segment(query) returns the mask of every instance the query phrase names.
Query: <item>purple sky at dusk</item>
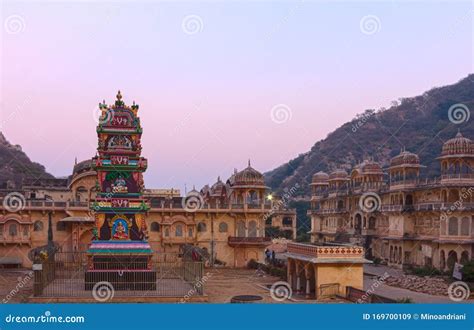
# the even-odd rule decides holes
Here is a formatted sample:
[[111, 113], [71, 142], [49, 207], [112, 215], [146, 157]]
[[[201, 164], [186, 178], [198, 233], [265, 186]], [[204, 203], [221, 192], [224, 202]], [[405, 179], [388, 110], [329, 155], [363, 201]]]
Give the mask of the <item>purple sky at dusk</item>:
[[[166, 2], [162, 1], [74, 2], [49, 1], [39, 3], [6, 1], [1, 4], [1, 130], [11, 143], [20, 144], [31, 159], [46, 166], [47, 171], [57, 176], [70, 175], [75, 157], [81, 160], [92, 157], [97, 146], [94, 113], [99, 101], [113, 102], [119, 88], [126, 103], [138, 102], [143, 130], [143, 155], [150, 160], [145, 179], [147, 188], [188, 187], [212, 184], [219, 175], [226, 180], [235, 168], [244, 169], [249, 158], [256, 169], [265, 172], [310, 149], [314, 143], [342, 124], [368, 108], [389, 107], [392, 100], [419, 94], [433, 87], [454, 83], [473, 71], [473, 7], [471, 2], [324, 2], [320, 1], [292, 2]], [[283, 113], [292, 114], [279, 123], [271, 116], [272, 108], [284, 104]]]

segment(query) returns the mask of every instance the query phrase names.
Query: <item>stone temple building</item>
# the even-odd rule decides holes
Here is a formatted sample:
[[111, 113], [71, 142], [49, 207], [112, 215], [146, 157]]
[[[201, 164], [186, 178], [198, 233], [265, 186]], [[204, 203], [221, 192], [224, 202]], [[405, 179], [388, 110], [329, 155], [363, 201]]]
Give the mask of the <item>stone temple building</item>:
[[[147, 228], [147, 240], [153, 250], [162, 253], [180, 254], [184, 245], [190, 244], [199, 247], [207, 253], [209, 264], [220, 264], [230, 267], [243, 267], [252, 259], [264, 262], [264, 248], [271, 243], [271, 239], [265, 236], [265, 222], [270, 217], [285, 218], [285, 230], [296, 230], [296, 214], [294, 210], [282, 209], [280, 204], [274, 209], [271, 200], [267, 198], [270, 190], [265, 184], [263, 175], [252, 167], [249, 160], [248, 166], [240, 171], [236, 171], [224, 182], [219, 177], [213, 185], [205, 187], [199, 191], [193, 190], [182, 196], [178, 189], [143, 189], [143, 196], [146, 201], [145, 227]], [[96, 201], [98, 176], [92, 158], [75, 164], [71, 176], [63, 179], [37, 179], [26, 182], [20, 188], [0, 190], [0, 196], [4, 198], [0, 206], [0, 266], [31, 266], [31, 261], [28, 257], [29, 250], [47, 244], [49, 228], [51, 230], [53, 239], [62, 252], [85, 252], [94, 236], [94, 216], [93, 212]], [[128, 111], [137, 110], [139, 106], [134, 104], [131, 108], [123, 105], [119, 91], [116, 100]]]
[[354, 243], [364, 247], [368, 258], [399, 268], [410, 266], [423, 266], [434, 267], [444, 271], [452, 270], [455, 263], [463, 263], [474, 258], [474, 142], [459, 132], [455, 137], [445, 142], [438, 158], [441, 170], [441, 176], [434, 179], [421, 179], [420, 173], [424, 168], [416, 154], [404, 150], [390, 161], [390, 166], [384, 170], [377, 162], [367, 160], [358, 165], [349, 173], [340, 169], [330, 173], [318, 172], [312, 177], [311, 220], [311, 235], [313, 243]]

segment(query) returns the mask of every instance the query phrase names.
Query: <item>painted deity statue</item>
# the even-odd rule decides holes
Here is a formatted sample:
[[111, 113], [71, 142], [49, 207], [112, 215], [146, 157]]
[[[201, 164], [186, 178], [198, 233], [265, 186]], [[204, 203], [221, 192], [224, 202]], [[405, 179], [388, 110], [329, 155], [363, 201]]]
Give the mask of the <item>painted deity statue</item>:
[[119, 222], [117, 225], [115, 232], [113, 236], [114, 239], [128, 239], [128, 235], [125, 231], [125, 227], [123, 226], [122, 222]]

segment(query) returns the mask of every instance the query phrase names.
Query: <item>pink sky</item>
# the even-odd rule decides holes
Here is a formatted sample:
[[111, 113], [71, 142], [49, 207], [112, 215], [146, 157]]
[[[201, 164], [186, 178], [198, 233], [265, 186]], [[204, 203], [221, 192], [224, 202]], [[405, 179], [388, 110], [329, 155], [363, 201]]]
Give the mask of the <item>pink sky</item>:
[[[367, 108], [389, 107], [391, 101], [401, 97], [417, 95], [433, 87], [454, 83], [472, 71], [472, 6], [469, 2], [443, 3], [339, 3], [313, 2], [301, 4], [288, 2], [268, 3], [173, 3], [157, 1], [91, 4], [51, 2], [36, 4], [28, 2], [5, 2], [2, 9], [1, 88], [1, 130], [12, 144], [20, 144], [31, 159], [45, 165], [48, 171], [58, 177], [71, 174], [75, 156], [81, 161], [94, 155], [97, 143], [93, 113], [99, 101], [113, 102], [117, 91], [121, 89], [126, 103], [138, 102], [143, 128], [143, 154], [150, 160], [145, 182], [148, 188], [198, 186], [214, 182], [219, 174], [225, 180], [235, 168], [242, 169], [250, 158], [254, 167], [263, 173], [310, 149], [312, 145], [333, 130]], [[278, 104], [285, 104], [292, 118], [280, 124], [271, 119], [271, 110]], [[360, 23], [366, 16], [375, 16], [378, 20], [375, 33], [365, 33]], [[200, 19], [197, 33], [188, 33], [182, 22], [191, 15]], [[19, 31], [10, 25], [13, 16], [19, 23]]]

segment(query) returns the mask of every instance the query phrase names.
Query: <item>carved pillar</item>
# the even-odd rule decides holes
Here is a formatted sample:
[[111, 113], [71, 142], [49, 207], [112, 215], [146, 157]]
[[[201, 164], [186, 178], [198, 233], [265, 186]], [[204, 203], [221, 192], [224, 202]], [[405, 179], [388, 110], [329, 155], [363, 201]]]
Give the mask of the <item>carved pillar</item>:
[[311, 273], [310, 268], [311, 270], [311, 265], [309, 262], [305, 267], [306, 286], [306, 290], [305, 295], [306, 293], [306, 298], [310, 298], [311, 287], [310, 286], [310, 277]]
[[299, 261], [295, 261], [296, 267], [296, 292], [299, 293], [301, 289], [301, 281], [300, 277], [301, 267]]
[[315, 299], [318, 299], [318, 288], [317, 271], [317, 264], [313, 264], [314, 275], [314, 279], [315, 295]]
[[293, 291], [293, 278], [292, 274], [293, 270], [293, 260], [289, 258], [288, 259], [288, 263], [287, 274], [288, 282], [290, 286], [290, 287]]

